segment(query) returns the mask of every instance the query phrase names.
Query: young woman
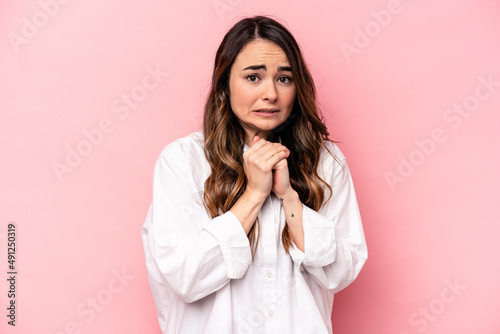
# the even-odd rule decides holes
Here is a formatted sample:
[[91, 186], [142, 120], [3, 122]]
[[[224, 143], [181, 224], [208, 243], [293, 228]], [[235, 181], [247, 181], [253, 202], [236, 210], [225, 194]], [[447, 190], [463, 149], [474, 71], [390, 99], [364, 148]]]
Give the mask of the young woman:
[[332, 333], [331, 316], [334, 294], [348, 285], [357, 277], [367, 258], [367, 249], [352, 181], [345, 159], [338, 147], [328, 139], [328, 132], [317, 109], [315, 85], [295, 40], [287, 29], [270, 17], [257, 16], [241, 20], [227, 32], [216, 54], [211, 88], [205, 108], [203, 129], [167, 145], [160, 154], [154, 169], [153, 200], [142, 230], [147, 268], [162, 333], [288, 333], [313, 334]]

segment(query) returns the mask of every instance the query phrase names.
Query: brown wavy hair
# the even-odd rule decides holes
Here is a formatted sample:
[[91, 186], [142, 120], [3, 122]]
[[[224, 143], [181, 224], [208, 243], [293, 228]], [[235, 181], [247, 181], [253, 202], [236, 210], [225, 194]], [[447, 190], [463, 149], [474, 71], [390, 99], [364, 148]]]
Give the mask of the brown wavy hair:
[[[263, 16], [255, 16], [238, 21], [226, 34], [216, 53], [210, 92], [205, 106], [204, 117], [204, 153], [211, 167], [211, 173], [204, 185], [204, 200], [207, 211], [212, 218], [228, 211], [245, 191], [247, 182], [243, 167], [243, 157], [245, 132], [231, 108], [229, 100], [229, 79], [231, 68], [237, 56], [246, 44], [257, 39], [267, 40], [281, 47], [287, 57], [292, 69], [293, 78], [296, 88], [296, 96], [290, 117], [284, 123], [273, 130], [268, 139], [269, 141], [280, 142], [290, 150], [288, 161], [289, 174], [291, 185], [298, 194], [302, 203], [317, 211], [325, 202], [325, 188], [329, 190], [331, 198], [331, 188], [317, 173], [321, 149], [325, 140], [331, 141], [325, 124], [316, 103], [316, 89], [311, 75], [305, 63], [298, 45], [291, 33], [281, 24], [269, 17]], [[248, 235], [253, 257], [257, 248], [260, 226], [257, 218]], [[288, 227], [286, 224], [282, 234], [282, 243], [287, 253], [292, 241]]]

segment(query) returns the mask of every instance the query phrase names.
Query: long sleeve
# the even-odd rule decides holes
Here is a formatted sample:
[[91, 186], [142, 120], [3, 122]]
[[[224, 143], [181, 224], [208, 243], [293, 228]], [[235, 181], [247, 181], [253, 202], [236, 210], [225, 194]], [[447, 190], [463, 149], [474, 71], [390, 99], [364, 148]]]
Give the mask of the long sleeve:
[[204, 184], [211, 170], [203, 152], [204, 136], [201, 130], [167, 145], [156, 161], [153, 179], [153, 198], [141, 231], [148, 275], [162, 333], [259, 333], [332, 334], [331, 316], [334, 294], [354, 280], [366, 260], [366, 246], [351, 178], [342, 153], [331, 142], [329, 147], [344, 165], [344, 171], [326, 151], [322, 153], [318, 173], [333, 189], [332, 197], [317, 212], [303, 205], [304, 253], [292, 245], [288, 254], [284, 251], [280, 236], [286, 222], [285, 211], [277, 197], [269, 196], [261, 207], [259, 221], [262, 233], [253, 260], [248, 238], [240, 222], [231, 211], [211, 219], [206, 211], [203, 202]]
[[166, 147], [156, 162], [154, 170], [153, 191], [153, 199], [143, 231], [143, 239], [151, 260], [147, 267], [151, 276], [161, 276], [155, 278], [159, 284], [166, 282], [179, 298], [187, 303], [196, 301], [222, 288], [232, 279], [239, 279], [244, 275], [251, 262], [251, 253], [248, 239], [238, 219], [230, 211], [213, 219], [209, 217], [201, 203], [200, 190], [196, 186], [195, 177], [206, 172], [200, 166], [199, 161], [204, 156], [186, 156], [186, 150], [178, 143]]
[[349, 285], [356, 278], [367, 259], [367, 249], [359, 210], [352, 180], [345, 158], [336, 146], [334, 150], [343, 167], [329, 155], [323, 162], [322, 171], [324, 179], [333, 189], [332, 197], [317, 212], [303, 204], [303, 226], [305, 242], [304, 252], [300, 251], [294, 243], [290, 249], [290, 254], [294, 263], [307, 272], [315, 282], [324, 288], [337, 292]]

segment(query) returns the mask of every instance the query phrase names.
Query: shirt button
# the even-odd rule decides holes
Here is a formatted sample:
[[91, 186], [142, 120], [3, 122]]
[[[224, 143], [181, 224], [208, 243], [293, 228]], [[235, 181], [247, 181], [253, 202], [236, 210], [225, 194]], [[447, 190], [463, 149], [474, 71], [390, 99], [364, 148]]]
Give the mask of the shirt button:
[[274, 311], [270, 310], [268, 313], [270, 317], [273, 317], [274, 315]]
[[273, 235], [269, 232], [265, 232], [264, 235], [266, 238], [269, 238]]
[[268, 278], [271, 278], [272, 276], [272, 272], [267, 272], [267, 274], [266, 274]]

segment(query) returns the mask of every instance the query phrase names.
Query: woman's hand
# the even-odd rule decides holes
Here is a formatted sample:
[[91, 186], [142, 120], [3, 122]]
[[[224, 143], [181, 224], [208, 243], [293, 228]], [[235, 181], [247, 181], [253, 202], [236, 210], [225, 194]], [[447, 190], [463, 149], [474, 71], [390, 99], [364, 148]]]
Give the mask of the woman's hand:
[[276, 194], [278, 198], [282, 198], [286, 196], [292, 189], [289, 178], [289, 172], [286, 158], [278, 162], [273, 168], [273, 178], [272, 191]]
[[247, 190], [259, 194], [262, 198], [266, 198], [272, 190], [278, 194], [287, 189], [290, 185], [288, 174], [288, 168], [286, 160], [290, 153], [286, 147], [278, 143], [272, 143], [255, 136], [249, 145], [249, 148], [243, 153], [244, 167], [244, 171], [247, 178]]
[[279, 198], [284, 208], [287, 224], [292, 239], [298, 249], [304, 252], [304, 235], [302, 223], [302, 204], [298, 194], [291, 186], [289, 178], [289, 173], [287, 159], [291, 152], [284, 146], [279, 143], [272, 143], [255, 136], [249, 145], [249, 147], [243, 154], [244, 166], [244, 170], [247, 180], [247, 186], [245, 191], [230, 210], [238, 218], [247, 234], [248, 234], [266, 198], [272, 190]]
[[[283, 167], [286, 167], [286, 160], [291, 152], [284, 146], [277, 143], [271, 143], [255, 135], [248, 148], [243, 154], [243, 161], [244, 172], [247, 179], [247, 185], [245, 191], [231, 208], [230, 211], [237, 217], [246, 233], [248, 234], [253, 225], [262, 206], [267, 197], [273, 188], [273, 169], [277, 168], [280, 161], [284, 161], [285, 165], [279, 165], [280, 171], [280, 180], [283, 180]], [[286, 168], [286, 174], [288, 178], [288, 169]], [[279, 181], [280, 184], [284, 181]]]

